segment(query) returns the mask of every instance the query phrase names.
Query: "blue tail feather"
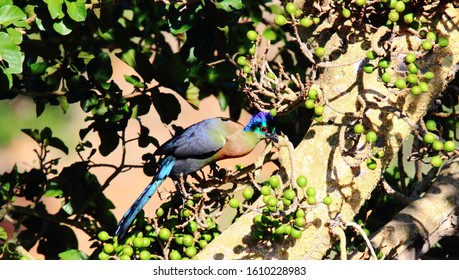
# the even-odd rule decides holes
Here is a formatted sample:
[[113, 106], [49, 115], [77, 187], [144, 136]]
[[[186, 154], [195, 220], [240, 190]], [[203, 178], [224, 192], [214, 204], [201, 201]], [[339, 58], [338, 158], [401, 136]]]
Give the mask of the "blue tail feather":
[[158, 188], [169, 175], [174, 165], [175, 161], [173, 157], [170, 156], [163, 159], [157, 173], [154, 177], [152, 181], [144, 190], [124, 215], [120, 221], [115, 231], [115, 235], [121, 240], [127, 232], [134, 219], [144, 206], [154, 194]]

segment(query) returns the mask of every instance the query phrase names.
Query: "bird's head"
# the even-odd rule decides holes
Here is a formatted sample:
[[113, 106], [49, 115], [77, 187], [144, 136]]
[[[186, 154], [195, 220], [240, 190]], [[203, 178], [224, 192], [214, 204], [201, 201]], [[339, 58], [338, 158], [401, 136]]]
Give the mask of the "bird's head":
[[252, 117], [247, 125], [243, 130], [247, 132], [251, 131], [256, 133], [260, 135], [260, 138], [267, 138], [275, 142], [278, 142], [278, 136], [274, 124], [273, 116], [268, 112], [259, 112]]

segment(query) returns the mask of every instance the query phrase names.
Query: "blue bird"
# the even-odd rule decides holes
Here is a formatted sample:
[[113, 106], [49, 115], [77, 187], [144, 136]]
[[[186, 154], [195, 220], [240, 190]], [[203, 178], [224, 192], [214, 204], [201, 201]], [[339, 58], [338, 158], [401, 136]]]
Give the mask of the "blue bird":
[[244, 156], [252, 151], [259, 142], [264, 139], [269, 139], [278, 143], [278, 135], [276, 134], [271, 113], [259, 112], [251, 118], [249, 122], [245, 127], [240, 123], [232, 121], [227, 118], [212, 118], [204, 120], [189, 127], [180, 134], [169, 140], [157, 149], [154, 155], [162, 156], [157, 172], [152, 181], [144, 190], [124, 215], [120, 221], [116, 229], [115, 234], [120, 240], [124, 237], [133, 221], [137, 215], [167, 177], [173, 178], [175, 184], [180, 177], [197, 171], [206, 166], [214, 163], [219, 160]]

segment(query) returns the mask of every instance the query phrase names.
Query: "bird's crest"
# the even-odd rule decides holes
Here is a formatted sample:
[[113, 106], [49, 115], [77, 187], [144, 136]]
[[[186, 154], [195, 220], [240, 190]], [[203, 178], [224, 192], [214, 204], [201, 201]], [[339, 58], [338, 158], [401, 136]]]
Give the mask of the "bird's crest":
[[258, 132], [263, 134], [270, 133], [274, 133], [275, 130], [273, 116], [268, 112], [260, 112], [252, 116], [252, 117], [247, 125], [244, 129], [244, 131], [253, 131]]

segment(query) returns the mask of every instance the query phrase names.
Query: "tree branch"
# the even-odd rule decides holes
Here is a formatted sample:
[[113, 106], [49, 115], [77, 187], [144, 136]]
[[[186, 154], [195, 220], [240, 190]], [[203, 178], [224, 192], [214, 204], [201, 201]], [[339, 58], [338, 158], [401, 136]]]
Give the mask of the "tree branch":
[[[420, 67], [426, 68], [435, 73], [435, 79], [431, 80], [428, 92], [415, 96], [405, 91], [399, 93], [394, 90], [390, 90], [381, 82], [378, 73], [366, 74], [360, 83], [349, 77], [356, 77], [357, 73], [354, 65], [349, 66], [324, 68], [318, 87], [326, 94], [331, 105], [336, 111], [326, 107], [322, 122], [314, 122], [300, 144], [295, 149], [294, 159], [296, 174], [308, 176], [308, 185], [314, 186], [319, 197], [327, 194], [334, 200], [331, 205], [318, 204], [311, 211], [307, 211], [306, 219], [310, 224], [304, 230], [301, 238], [295, 241], [287, 240], [282, 243], [259, 243], [251, 237], [253, 218], [257, 213], [247, 212], [197, 255], [197, 259], [322, 259], [334, 241], [326, 223], [339, 212], [344, 223], [352, 221], [379, 182], [383, 171], [397, 153], [403, 142], [412, 134], [412, 127], [394, 113], [382, 108], [391, 106], [403, 112], [415, 124], [424, 116], [435, 98], [445, 89], [459, 65], [459, 29], [449, 27], [459, 25], [459, 10], [449, 5], [447, 12], [456, 16], [439, 23], [433, 23], [439, 32], [449, 36], [449, 44], [447, 48], [436, 49], [423, 60]], [[376, 159], [377, 166], [373, 171], [363, 163], [356, 167], [349, 166], [344, 160], [339, 148], [339, 131], [343, 126], [348, 127], [355, 121], [355, 112], [361, 111], [356, 101], [360, 97], [365, 98], [365, 104], [376, 103], [379, 107], [366, 109], [364, 118], [366, 125], [378, 134], [377, 147], [383, 149], [386, 155], [381, 159]], [[361, 42], [347, 44], [345, 54], [341, 52], [336, 65], [346, 65], [345, 61], [353, 61], [365, 56], [366, 51]], [[401, 53], [407, 53], [415, 47], [406, 35], [392, 36], [391, 46], [396, 48]], [[342, 39], [335, 33], [327, 42], [326, 49], [337, 50], [342, 46]], [[279, 162], [290, 162], [288, 150], [280, 147]], [[370, 90], [389, 94], [387, 98], [381, 98], [377, 95], [359, 94]], [[404, 64], [403, 56], [393, 57], [394, 65]], [[445, 57], [449, 59], [448, 63], [444, 63]], [[340, 115], [335, 111], [346, 112]], [[290, 170], [288, 166], [283, 170]]]
[[[427, 252], [440, 240], [446, 236], [459, 235], [459, 156], [456, 156], [444, 166], [436, 180], [423, 197], [413, 202], [396, 215], [393, 220], [388, 223], [371, 237], [371, 241], [375, 248], [380, 251], [385, 258], [404, 259], [418, 259]], [[351, 258], [355, 259], [363, 258], [363, 254], [359, 252], [355, 252]]]

